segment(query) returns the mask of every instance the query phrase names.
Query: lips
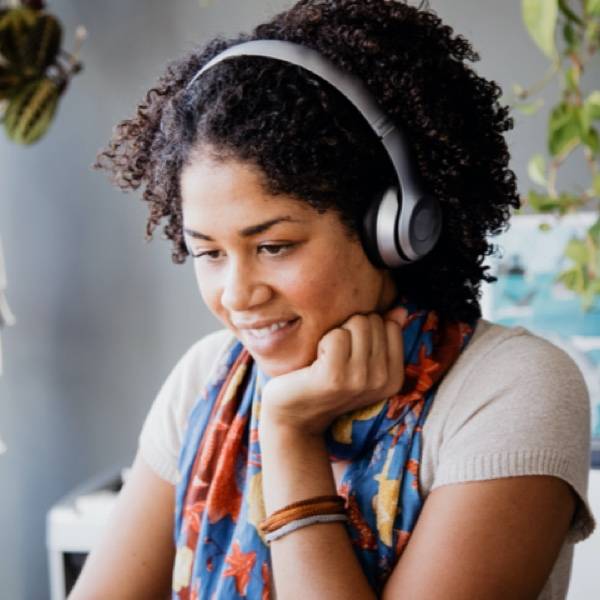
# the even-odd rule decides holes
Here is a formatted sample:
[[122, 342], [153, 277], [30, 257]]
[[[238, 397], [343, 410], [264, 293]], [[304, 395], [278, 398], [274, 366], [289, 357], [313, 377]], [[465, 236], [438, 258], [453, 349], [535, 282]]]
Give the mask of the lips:
[[296, 317], [291, 319], [261, 321], [239, 327], [238, 328], [249, 350], [262, 354], [266, 354], [275, 351], [292, 336], [297, 329], [301, 318]]

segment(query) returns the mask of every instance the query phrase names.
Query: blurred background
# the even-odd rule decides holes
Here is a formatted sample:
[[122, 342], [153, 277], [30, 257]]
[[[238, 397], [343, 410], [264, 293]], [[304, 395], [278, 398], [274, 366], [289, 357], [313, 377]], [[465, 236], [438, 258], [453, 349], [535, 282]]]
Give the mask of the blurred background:
[[[110, 186], [104, 175], [89, 168], [98, 150], [105, 144], [116, 121], [132, 114], [133, 108], [162, 71], [168, 61], [219, 34], [233, 35], [294, 4], [283, 0], [172, 0], [115, 0], [93, 1], [51, 0], [47, 8], [61, 18], [65, 31], [64, 47], [72, 47], [75, 28], [82, 23], [89, 30], [80, 57], [86, 68], [73, 79], [47, 135], [29, 148], [12, 143], [0, 132], [0, 226], [8, 283], [7, 298], [18, 322], [2, 331], [3, 373], [0, 379], [0, 434], [8, 449], [0, 458], [0, 599], [44, 600], [50, 598], [45, 540], [45, 520], [48, 509], [76, 485], [104, 470], [130, 464], [135, 452], [140, 427], [157, 390], [180, 355], [200, 336], [218, 327], [198, 296], [190, 263], [179, 267], [170, 261], [170, 244], [156, 236], [151, 244], [144, 241], [146, 206], [136, 195], [125, 195]], [[474, 66], [479, 73], [509, 89], [515, 81], [536, 81], [547, 68], [547, 60], [534, 46], [522, 23], [519, 3], [490, 0], [430, 0], [430, 5], [451, 27], [471, 40], [483, 59]], [[531, 119], [516, 116], [516, 129], [508, 135], [513, 168], [521, 182], [526, 182], [528, 157], [545, 143], [545, 131]], [[566, 165], [563, 177], [574, 181], [583, 176], [580, 164]]]

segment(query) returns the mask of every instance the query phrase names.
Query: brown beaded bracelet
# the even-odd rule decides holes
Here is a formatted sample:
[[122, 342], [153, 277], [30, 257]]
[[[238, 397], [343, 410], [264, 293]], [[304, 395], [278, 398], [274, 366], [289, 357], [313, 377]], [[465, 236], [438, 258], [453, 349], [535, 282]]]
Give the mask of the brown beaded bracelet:
[[259, 524], [260, 531], [264, 534], [271, 532], [283, 526], [292, 521], [310, 516], [322, 514], [344, 514], [345, 499], [343, 496], [335, 495], [319, 496], [295, 502], [281, 508], [274, 512]]

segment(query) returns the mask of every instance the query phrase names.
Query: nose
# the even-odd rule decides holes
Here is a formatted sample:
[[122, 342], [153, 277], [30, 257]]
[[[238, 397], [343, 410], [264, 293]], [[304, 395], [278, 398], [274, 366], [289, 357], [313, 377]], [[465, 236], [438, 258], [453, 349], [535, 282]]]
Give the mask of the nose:
[[227, 271], [221, 295], [221, 303], [223, 307], [230, 311], [244, 311], [259, 305], [267, 301], [271, 295], [271, 290], [269, 285], [262, 280], [259, 274], [255, 272], [251, 266], [247, 263], [232, 260]]

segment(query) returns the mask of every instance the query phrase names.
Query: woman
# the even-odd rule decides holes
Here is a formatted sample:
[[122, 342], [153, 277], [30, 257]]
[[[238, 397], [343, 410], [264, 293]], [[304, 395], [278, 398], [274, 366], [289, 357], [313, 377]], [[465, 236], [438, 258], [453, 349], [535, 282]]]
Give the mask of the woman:
[[[135, 118], [122, 122], [99, 162], [124, 190], [143, 187], [150, 209], [148, 235], [166, 218], [165, 235], [173, 241], [175, 263], [192, 254], [201, 297], [226, 328], [199, 341], [180, 360], [161, 390], [144, 425], [131, 475], [121, 494], [109, 534], [91, 556], [71, 598], [150, 598], [167, 596], [171, 585], [173, 598], [444, 598], [565, 598], [573, 542], [584, 539], [595, 526], [585, 501], [589, 446], [589, 404], [582, 377], [570, 359], [556, 347], [521, 328], [508, 329], [482, 320], [478, 299], [481, 280], [492, 281], [481, 262], [494, 250], [485, 237], [500, 230], [519, 201], [503, 133], [512, 126], [496, 84], [477, 76], [465, 62], [478, 60], [470, 45], [428, 10], [386, 0], [303, 1], [238, 39], [217, 39], [171, 66], [138, 107]], [[388, 154], [367, 123], [345, 96], [304, 69], [271, 58], [245, 56], [223, 61], [198, 76], [199, 70], [224, 49], [254, 39], [284, 40], [309, 47], [363, 81], [387, 116], [407, 134], [417, 168], [428, 190], [439, 199], [443, 218], [440, 238], [427, 255], [400, 268], [385, 267], [368, 242], [364, 224], [370, 206], [396, 179]]]

